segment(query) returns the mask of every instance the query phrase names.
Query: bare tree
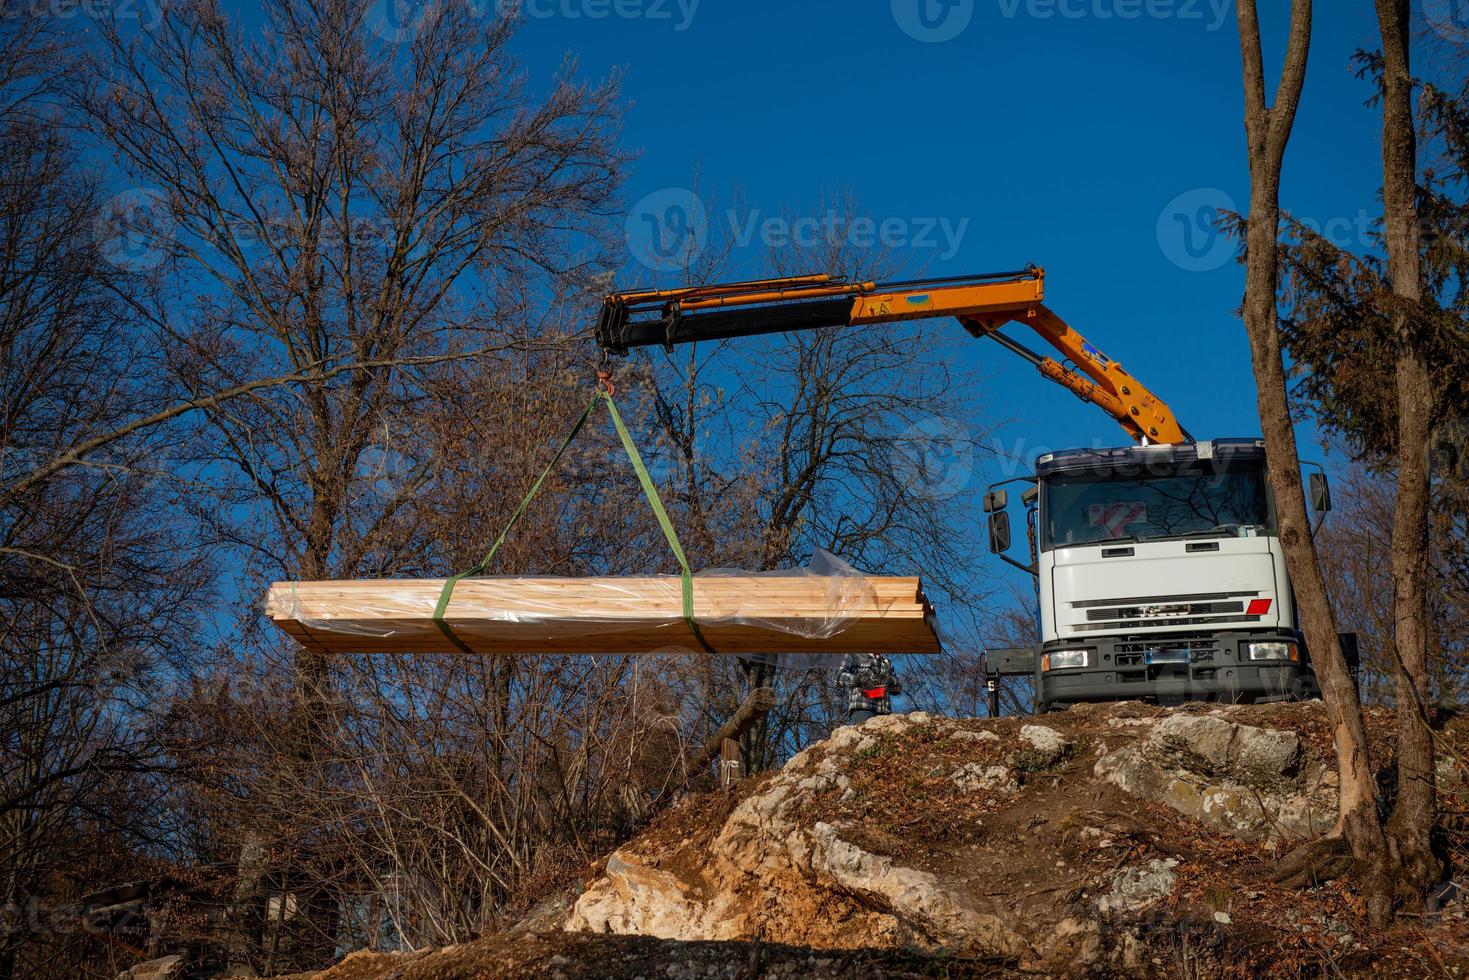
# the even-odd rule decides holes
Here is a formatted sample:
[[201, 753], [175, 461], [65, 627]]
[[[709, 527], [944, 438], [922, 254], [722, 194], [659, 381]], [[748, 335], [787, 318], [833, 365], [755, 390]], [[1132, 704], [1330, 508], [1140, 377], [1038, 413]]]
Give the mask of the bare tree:
[[1382, 42], [1383, 168], [1384, 229], [1388, 255], [1388, 275], [1397, 301], [1392, 311], [1397, 412], [1397, 490], [1392, 546], [1395, 640], [1398, 663], [1397, 801], [1387, 827], [1400, 880], [1407, 890], [1422, 895], [1440, 880], [1442, 869], [1429, 844], [1437, 811], [1433, 737], [1428, 720], [1429, 688], [1428, 653], [1433, 631], [1429, 623], [1430, 508], [1432, 499], [1430, 455], [1436, 396], [1428, 363], [1422, 314], [1423, 286], [1418, 207], [1418, 168], [1410, 42], [1411, 5], [1407, 0], [1375, 0]]
[[1280, 538], [1288, 563], [1302, 625], [1331, 718], [1340, 774], [1339, 827], [1355, 856], [1371, 868], [1364, 885], [1372, 921], [1383, 922], [1391, 915], [1392, 895], [1384, 864], [1386, 842], [1378, 812], [1365, 732], [1357, 694], [1340, 647], [1325, 582], [1314, 547], [1300, 475], [1296, 442], [1281, 352], [1277, 307], [1279, 268], [1276, 246], [1280, 223], [1279, 191], [1284, 157], [1300, 101], [1310, 49], [1312, 22], [1312, 0], [1293, 0], [1285, 63], [1273, 103], [1268, 101], [1260, 30], [1255, 0], [1240, 0], [1237, 10], [1244, 71], [1245, 123], [1251, 178], [1251, 200], [1246, 229], [1246, 289], [1242, 310], [1251, 348], [1260, 420], [1270, 463], [1269, 474], [1279, 511]]
[[158, 678], [186, 658], [197, 610], [211, 595], [209, 568], [179, 529], [172, 485], [166, 476], [179, 433], [162, 425], [114, 442], [108, 455], [23, 480], [68, 446], [119, 427], [138, 406], [146, 409], [169, 396], [147, 382], [159, 359], [136, 328], [129, 301], [144, 289], [139, 278], [108, 260], [102, 192], [84, 155], [72, 144], [56, 84], [71, 66], [65, 35], [40, 12], [8, 9], [0, 22], [0, 433], [0, 904], [19, 918], [0, 931], [0, 976], [13, 977], [76, 975], [81, 968], [107, 969], [107, 959], [74, 919], [57, 914], [112, 874], [130, 874], [156, 814], [156, 775], [168, 770], [150, 695]]
[[[447, 457], [426, 450], [419, 426], [435, 417], [450, 354], [526, 340], [525, 298], [575, 292], [578, 277], [595, 268], [601, 211], [616, 188], [621, 157], [612, 144], [616, 85], [582, 85], [567, 71], [535, 98], [508, 50], [516, 21], [466, 1], [435, 4], [400, 45], [372, 33], [367, 0], [268, 0], [259, 11], [265, 30], [248, 30], [211, 0], [168, 6], [154, 30], [132, 35], [115, 23], [102, 25], [103, 57], [78, 97], [95, 135], [114, 151], [154, 204], [152, 247], [171, 276], [169, 295], [139, 311], [166, 340], [168, 374], [189, 393], [227, 390], [252, 377], [306, 374], [301, 385], [261, 389], [203, 411], [209, 430], [195, 457], [196, 471], [215, 486], [195, 511], [207, 535], [240, 556], [245, 572], [237, 586], [252, 595], [268, 577], [346, 578], [446, 560], [444, 549], [423, 533]], [[323, 740], [342, 720], [326, 660], [302, 652], [292, 666], [296, 707], [287, 728], [297, 746], [281, 760], [298, 769], [287, 782], [331, 782]], [[258, 926], [269, 849], [251, 835], [242, 844], [241, 907], [251, 907], [239, 956], [259, 961]], [[338, 365], [367, 362], [375, 369], [335, 372]]]
[[[1346, 466], [1332, 489], [1337, 514], [1323, 529], [1318, 541], [1339, 624], [1358, 635], [1362, 657], [1360, 684], [1365, 704], [1391, 704], [1399, 675], [1398, 656], [1395, 648], [1391, 562], [1396, 489], [1389, 475], [1378, 474], [1359, 462]], [[1469, 611], [1462, 568], [1463, 535], [1436, 529], [1430, 541], [1430, 602], [1435, 655], [1430, 679], [1437, 697], [1450, 702], [1462, 702], [1469, 687], [1462, 649]], [[1439, 520], [1463, 521], [1462, 515], [1443, 514]]]

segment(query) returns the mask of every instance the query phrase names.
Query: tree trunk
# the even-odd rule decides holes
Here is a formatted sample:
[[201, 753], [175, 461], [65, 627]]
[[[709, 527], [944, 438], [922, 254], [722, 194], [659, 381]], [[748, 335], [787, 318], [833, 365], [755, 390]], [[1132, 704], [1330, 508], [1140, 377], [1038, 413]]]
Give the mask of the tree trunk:
[[1362, 886], [1371, 921], [1384, 924], [1392, 913], [1392, 892], [1384, 861], [1386, 842], [1379, 816], [1358, 694], [1341, 650], [1325, 582], [1312, 540], [1287, 392], [1277, 319], [1279, 192], [1283, 160], [1299, 104], [1309, 53], [1312, 19], [1311, 0], [1293, 0], [1288, 48], [1273, 108], [1267, 106], [1260, 32], [1255, 0], [1240, 0], [1237, 8], [1244, 70], [1246, 132], [1251, 176], [1251, 200], [1246, 233], [1246, 289], [1243, 308], [1257, 390], [1257, 404], [1269, 462], [1270, 479], [1279, 512], [1280, 536], [1295, 593], [1297, 611], [1321, 686], [1333, 733], [1340, 775], [1339, 833], [1344, 834], [1355, 856], [1369, 869]]
[[1410, 0], [1375, 0], [1383, 47], [1383, 193], [1389, 276], [1394, 294], [1393, 326], [1398, 354], [1395, 367], [1398, 452], [1398, 479], [1391, 553], [1394, 594], [1394, 630], [1397, 655], [1398, 767], [1397, 801], [1388, 828], [1402, 887], [1420, 898], [1440, 877], [1442, 868], [1430, 849], [1430, 839], [1436, 816], [1434, 749], [1428, 721], [1429, 572], [1430, 442], [1435, 397], [1421, 340], [1418, 309], [1422, 299], [1419, 222], [1416, 199], [1417, 153], [1410, 54]]

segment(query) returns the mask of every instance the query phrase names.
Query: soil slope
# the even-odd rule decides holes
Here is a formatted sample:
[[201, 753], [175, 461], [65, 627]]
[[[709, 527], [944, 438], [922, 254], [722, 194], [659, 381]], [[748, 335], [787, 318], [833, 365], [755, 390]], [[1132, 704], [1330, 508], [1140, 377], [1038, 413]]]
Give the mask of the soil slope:
[[[597, 867], [581, 891], [524, 929], [451, 950], [404, 956], [356, 955], [320, 977], [331, 980], [522, 976], [628, 977], [1136, 975], [1465, 975], [1469, 968], [1469, 929], [1462, 906], [1445, 901], [1383, 934], [1362, 929], [1352, 893], [1341, 881], [1277, 882], [1281, 858], [1298, 844], [1328, 832], [1335, 816], [1335, 781], [1323, 708], [1316, 704], [1158, 709], [1136, 704], [1097, 706], [1036, 719], [952, 720], [915, 713], [844, 728], [738, 792], [687, 796]], [[1442, 765], [1445, 854], [1458, 855], [1465, 818], [1463, 775], [1456, 763]], [[1390, 766], [1389, 717], [1372, 716], [1376, 761]], [[1447, 758], [1469, 749], [1468, 726], [1456, 720], [1443, 731]]]

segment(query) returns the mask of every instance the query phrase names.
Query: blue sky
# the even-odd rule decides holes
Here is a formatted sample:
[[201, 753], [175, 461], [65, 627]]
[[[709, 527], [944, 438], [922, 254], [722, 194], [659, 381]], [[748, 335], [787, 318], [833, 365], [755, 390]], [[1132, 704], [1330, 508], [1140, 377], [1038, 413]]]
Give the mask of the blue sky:
[[[1170, 403], [1185, 426], [1201, 439], [1258, 433], [1246, 336], [1235, 314], [1244, 283], [1231, 246], [1203, 226], [1218, 207], [1243, 207], [1248, 198], [1238, 40], [1232, 1], [1213, 0], [475, 0], [487, 14], [519, 1], [525, 21], [513, 44], [537, 89], [571, 56], [589, 80], [621, 72], [625, 102], [623, 144], [637, 154], [624, 193], [634, 250], [643, 208], [685, 200], [694, 187], [715, 226], [738, 197], [758, 220], [806, 210], [850, 192], [865, 212], [911, 239], [912, 271], [941, 276], [1045, 265], [1050, 305]], [[1345, 247], [1364, 249], [1380, 181], [1377, 112], [1364, 104], [1370, 88], [1352, 75], [1352, 54], [1376, 44], [1376, 22], [1367, 0], [1324, 0], [1319, 7], [1310, 74], [1286, 169], [1283, 204]], [[1053, 448], [1127, 442], [1116, 423], [1045, 380], [995, 344], [947, 343], [934, 355], [961, 359], [956, 368], [983, 374], [989, 422], [1009, 418], [999, 448], [1028, 460]], [[1289, 4], [1261, 0], [1272, 84], [1282, 51]], [[675, 285], [679, 277], [629, 260], [619, 285]], [[380, 0], [387, 31], [422, 14], [424, 0]], [[765, 251], [758, 239], [735, 252], [732, 278], [761, 272]], [[1029, 578], [995, 561], [976, 574], [1029, 589]], [[936, 336], [963, 336], [957, 324], [934, 322]], [[1013, 474], [991, 466], [973, 484]], [[1454, 0], [1421, 0], [1441, 14]], [[980, 515], [957, 534], [980, 534]]]
[[[1245, 208], [1249, 190], [1243, 131], [1239, 43], [1233, 3], [1216, 0], [948, 0], [947, 20], [938, 0], [745, 0], [629, 0], [601, 20], [597, 0], [531, 0], [519, 45], [528, 67], [540, 74], [571, 53], [592, 77], [621, 67], [628, 101], [624, 139], [639, 155], [626, 191], [630, 210], [649, 198], [659, 207], [694, 186], [711, 205], [711, 223], [736, 194], [763, 215], [814, 208], [821, 199], [849, 191], [878, 220], [895, 219], [914, 236], [934, 220], [949, 231], [912, 250], [915, 263], [934, 276], [1045, 265], [1050, 305], [1170, 403], [1187, 428], [1201, 438], [1259, 433], [1247, 342], [1235, 313], [1244, 283], [1230, 246], [1201, 227], [1219, 206]], [[1319, 3], [1310, 71], [1286, 171], [1282, 204], [1346, 246], [1363, 249], [1380, 182], [1378, 118], [1350, 64], [1355, 50], [1376, 47], [1376, 24], [1370, 3]], [[1015, 420], [1002, 431], [1003, 448], [1028, 460], [1047, 449], [1128, 441], [1109, 418], [1048, 383], [996, 345], [976, 343], [957, 350], [985, 373], [991, 415]], [[1288, 3], [1262, 0], [1271, 85], [1283, 52]], [[979, 574], [1028, 590], [1029, 578], [996, 562]], [[632, 263], [627, 284], [674, 282]], [[755, 273], [762, 253], [757, 245], [738, 253]], [[1311, 457], [1314, 430], [1305, 427], [1301, 451]], [[1000, 478], [994, 466], [975, 481]]]
[[[917, 238], [934, 221], [939, 225], [910, 251], [928, 274], [943, 275], [1044, 264], [1050, 304], [1171, 403], [1187, 426], [1198, 436], [1257, 433], [1246, 340], [1234, 313], [1244, 281], [1226, 249], [1186, 225], [1217, 204], [1247, 201], [1238, 41], [1233, 8], [1222, 0], [954, 0], [945, 21], [940, 0], [745, 0], [526, 0], [527, 19], [517, 44], [533, 75], [542, 75], [571, 53], [589, 76], [624, 70], [626, 144], [640, 153], [626, 191], [630, 209], [647, 195], [697, 187], [716, 224], [736, 193], [763, 216], [814, 206], [822, 196], [851, 190], [866, 211]], [[1326, 224], [1345, 245], [1361, 242], [1363, 216], [1374, 214], [1378, 182], [1377, 120], [1348, 64], [1354, 50], [1375, 43], [1371, 4], [1332, 2], [1320, 12], [1303, 110], [1287, 165], [1283, 203], [1296, 213]], [[1004, 435], [1022, 451], [1127, 440], [1106, 417], [1051, 386], [995, 345], [975, 343], [971, 355], [985, 370], [994, 414], [1017, 419]], [[1264, 0], [1268, 58], [1278, 63], [1288, 4]], [[632, 283], [654, 281], [653, 272], [633, 264], [625, 277]], [[754, 245], [736, 255], [758, 263], [762, 250]]]

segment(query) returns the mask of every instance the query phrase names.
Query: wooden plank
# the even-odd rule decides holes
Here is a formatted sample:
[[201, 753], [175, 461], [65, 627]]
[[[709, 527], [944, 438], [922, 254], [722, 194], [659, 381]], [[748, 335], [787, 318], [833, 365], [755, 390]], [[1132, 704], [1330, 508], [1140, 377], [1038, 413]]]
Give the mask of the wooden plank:
[[[682, 583], [677, 577], [635, 578], [487, 578], [462, 580], [455, 589], [443, 620], [472, 652], [486, 654], [609, 654], [703, 652], [703, 648], [683, 618]], [[702, 635], [720, 653], [937, 653], [932, 609], [917, 578], [876, 577], [854, 580], [805, 575], [777, 576], [710, 575], [694, 579], [694, 608]], [[331, 653], [402, 653], [455, 654], [461, 652], [431, 620], [444, 584], [443, 579], [276, 583], [267, 594], [266, 613], [276, 625], [311, 649]]]

